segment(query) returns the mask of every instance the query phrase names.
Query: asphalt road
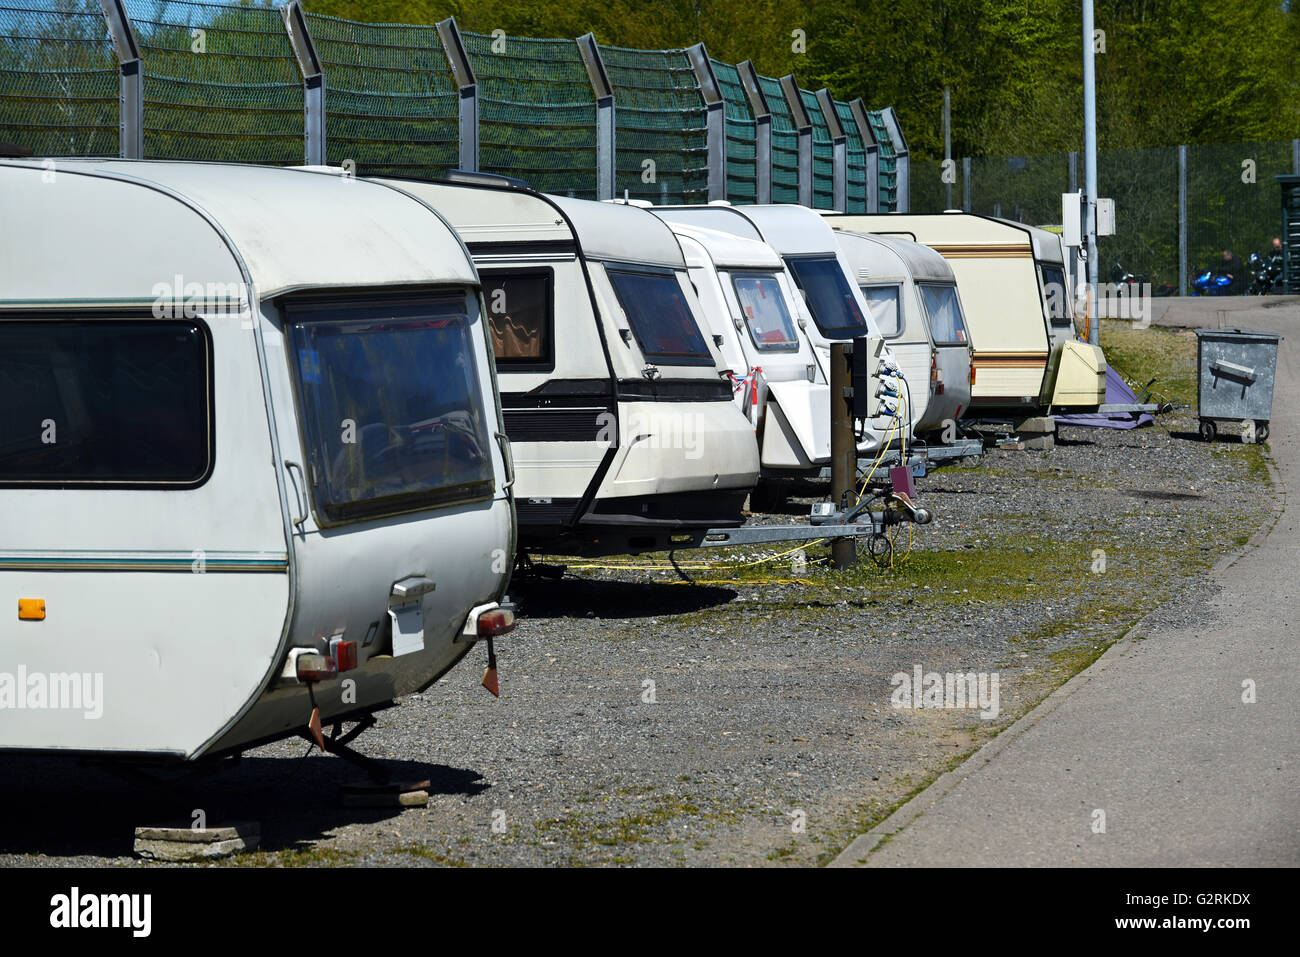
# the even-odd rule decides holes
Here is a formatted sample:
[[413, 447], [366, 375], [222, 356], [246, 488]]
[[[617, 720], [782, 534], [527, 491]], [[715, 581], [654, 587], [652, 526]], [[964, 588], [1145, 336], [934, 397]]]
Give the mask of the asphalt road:
[[[1092, 665], [993, 741], [844, 850], [835, 866], [1294, 866], [1300, 863], [1300, 714], [1295, 697], [1300, 675], [1300, 506], [1288, 504], [1271, 530], [1263, 528], [1243, 553], [1219, 565], [1223, 590], [1173, 615], [1156, 611]], [[1300, 486], [1300, 303], [1293, 299], [1253, 308], [1241, 299], [1164, 301], [1158, 324], [1261, 329], [1282, 333], [1270, 439], [1279, 491], [1285, 503]]]

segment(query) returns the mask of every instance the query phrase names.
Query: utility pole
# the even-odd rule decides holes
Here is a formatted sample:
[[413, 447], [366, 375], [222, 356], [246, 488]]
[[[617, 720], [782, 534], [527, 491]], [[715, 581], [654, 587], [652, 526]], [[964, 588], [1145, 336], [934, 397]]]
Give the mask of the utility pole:
[[945, 85], [943, 89], [943, 110], [942, 121], [944, 141], [945, 201], [945, 210], [953, 208], [953, 194], [952, 183], [946, 173], [951, 168], [952, 157], [951, 134], [951, 112], [950, 87]]
[[1094, 33], [1094, 0], [1082, 0], [1084, 122], [1085, 132], [1085, 185], [1086, 205], [1084, 211], [1089, 290], [1093, 314], [1089, 323], [1089, 342], [1099, 346], [1099, 319], [1095, 314], [1099, 275], [1097, 236], [1097, 154]]

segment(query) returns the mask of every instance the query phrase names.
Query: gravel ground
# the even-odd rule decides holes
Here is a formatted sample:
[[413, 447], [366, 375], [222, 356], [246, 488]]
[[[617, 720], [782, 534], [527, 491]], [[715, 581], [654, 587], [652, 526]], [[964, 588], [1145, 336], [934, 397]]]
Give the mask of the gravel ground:
[[[336, 788], [360, 776], [346, 763], [286, 742], [248, 753], [238, 767], [199, 782], [163, 788], [130, 785], [96, 768], [23, 758], [0, 759], [8, 784], [0, 801], [0, 865], [141, 864], [130, 857], [132, 827], [165, 819], [186, 821], [200, 807], [209, 821], [260, 820], [264, 850], [236, 860], [242, 864], [750, 865], [823, 863], [915, 791], [1027, 711], [1155, 606], [1169, 620], [1191, 615], [1216, 586], [1205, 572], [1275, 514], [1264, 448], [1227, 442], [1208, 447], [1194, 439], [1195, 417], [1184, 408], [1136, 432], [1062, 428], [1052, 452], [990, 450], [981, 462], [938, 469], [917, 483], [936, 520], [915, 535], [911, 555], [885, 570], [867, 562], [840, 574], [819, 563], [824, 547], [808, 548], [806, 569], [792, 569], [791, 557], [735, 568], [778, 549], [709, 553], [726, 567], [690, 570], [691, 585], [666, 568], [584, 567], [619, 563], [579, 562], [560, 580], [519, 580], [513, 589], [524, 616], [516, 633], [500, 643], [501, 699], [478, 687], [485, 654], [480, 648], [431, 689], [380, 715], [380, 723], [357, 746], [404, 778], [433, 780], [429, 807], [402, 811], [342, 809]], [[985, 720], [976, 711], [892, 708], [890, 676], [919, 664], [927, 671], [997, 673], [1000, 713]], [[786, 512], [804, 515], [820, 488], [797, 487]], [[661, 556], [622, 561], [662, 566]]]

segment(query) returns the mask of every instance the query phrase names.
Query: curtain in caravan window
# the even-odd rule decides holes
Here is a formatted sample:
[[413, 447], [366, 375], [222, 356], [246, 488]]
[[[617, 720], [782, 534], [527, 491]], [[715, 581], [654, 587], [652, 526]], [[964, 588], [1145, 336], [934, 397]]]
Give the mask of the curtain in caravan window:
[[512, 273], [482, 272], [484, 297], [489, 319], [488, 326], [498, 367], [515, 369], [532, 366], [550, 366], [553, 362], [553, 326], [550, 270], [543, 272]]
[[900, 312], [900, 291], [898, 285], [860, 287], [867, 301], [872, 317], [875, 321], [883, 337], [889, 338], [895, 337], [901, 333]]
[[798, 340], [793, 321], [786, 306], [777, 277], [771, 274], [737, 274], [733, 280], [737, 296], [752, 338], [757, 348], [764, 351], [793, 351], [798, 349]]
[[968, 345], [968, 337], [956, 287], [951, 285], [917, 284], [929, 319], [932, 339], [936, 345]]

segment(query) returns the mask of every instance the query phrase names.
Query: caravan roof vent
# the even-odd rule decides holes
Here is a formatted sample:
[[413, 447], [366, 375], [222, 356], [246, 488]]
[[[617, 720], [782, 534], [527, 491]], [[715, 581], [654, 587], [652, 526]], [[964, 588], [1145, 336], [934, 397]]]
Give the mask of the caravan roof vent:
[[453, 169], [446, 172], [444, 181], [451, 184], [488, 186], [500, 188], [523, 189], [532, 189], [525, 180], [510, 176], [472, 171]]

